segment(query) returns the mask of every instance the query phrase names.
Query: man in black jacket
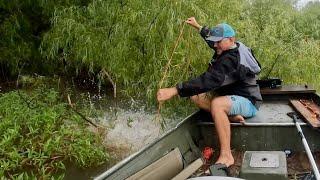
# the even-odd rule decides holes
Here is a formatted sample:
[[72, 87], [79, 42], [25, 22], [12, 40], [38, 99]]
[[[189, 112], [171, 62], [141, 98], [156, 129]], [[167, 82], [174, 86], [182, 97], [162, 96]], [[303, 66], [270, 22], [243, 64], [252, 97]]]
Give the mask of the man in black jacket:
[[[216, 164], [222, 164], [228, 167], [234, 163], [234, 159], [231, 153], [230, 143], [231, 139], [230, 121], [243, 123], [245, 118], [251, 117], [256, 115], [259, 104], [262, 100], [259, 87], [256, 82], [257, 75], [260, 71], [260, 65], [252, 54], [250, 49], [240, 42], [235, 42], [235, 33], [231, 26], [225, 23], [219, 24], [211, 29], [199, 25], [194, 17], [190, 17], [185, 22], [197, 29], [207, 43], [215, 52], [206, 72], [197, 77], [186, 82], [180, 83], [175, 87], [159, 89], [157, 93], [157, 98], [160, 103], [171, 98], [176, 95], [183, 97], [190, 97], [200, 108], [210, 112], [214, 121], [220, 143], [220, 154]], [[205, 93], [213, 91], [220, 96], [212, 98]]]

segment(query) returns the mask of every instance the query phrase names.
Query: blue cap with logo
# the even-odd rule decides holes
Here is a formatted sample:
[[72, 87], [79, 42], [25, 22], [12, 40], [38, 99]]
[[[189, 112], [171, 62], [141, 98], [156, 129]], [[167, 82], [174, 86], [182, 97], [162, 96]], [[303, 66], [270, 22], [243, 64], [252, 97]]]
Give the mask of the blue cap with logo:
[[211, 29], [210, 32], [210, 36], [205, 40], [211, 41], [215, 41], [213, 42], [220, 41], [224, 38], [233, 37], [235, 36], [235, 32], [231, 26], [225, 23], [221, 23], [223, 24], [219, 24]]

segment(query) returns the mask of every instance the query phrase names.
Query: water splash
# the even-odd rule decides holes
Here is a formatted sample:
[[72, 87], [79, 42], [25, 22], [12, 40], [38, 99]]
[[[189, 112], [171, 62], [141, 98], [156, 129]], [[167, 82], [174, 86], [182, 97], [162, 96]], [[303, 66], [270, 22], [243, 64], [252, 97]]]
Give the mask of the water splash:
[[161, 127], [158, 123], [154, 121], [156, 115], [148, 112], [147, 112], [142, 108], [139, 110], [132, 110], [118, 109], [116, 115], [116, 119], [114, 116], [110, 116], [107, 112], [105, 115], [103, 123], [108, 127], [107, 133], [104, 141], [106, 145], [119, 147], [126, 148], [130, 149], [130, 152], [134, 152], [140, 149], [154, 140], [161, 134]]

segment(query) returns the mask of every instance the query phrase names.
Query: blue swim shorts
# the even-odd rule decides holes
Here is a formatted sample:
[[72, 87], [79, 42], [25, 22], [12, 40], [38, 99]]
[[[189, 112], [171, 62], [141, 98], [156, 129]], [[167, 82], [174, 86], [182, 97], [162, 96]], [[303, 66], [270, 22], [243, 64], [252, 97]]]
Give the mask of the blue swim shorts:
[[228, 114], [228, 115], [232, 116], [237, 115], [241, 115], [246, 118], [252, 117], [256, 115], [257, 111], [257, 108], [252, 104], [250, 100], [241, 96], [233, 95], [230, 96], [226, 96], [230, 98], [232, 103], [231, 108]]

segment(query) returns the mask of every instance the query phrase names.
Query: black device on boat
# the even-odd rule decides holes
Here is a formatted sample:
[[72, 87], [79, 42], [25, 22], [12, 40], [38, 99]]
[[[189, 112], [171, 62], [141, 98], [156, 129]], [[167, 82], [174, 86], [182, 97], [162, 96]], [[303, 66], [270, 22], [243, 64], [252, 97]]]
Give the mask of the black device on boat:
[[281, 87], [282, 81], [280, 78], [267, 78], [269, 79], [265, 79], [257, 80], [257, 84], [261, 87], [259, 88], [267, 88], [265, 87], [273, 89], [276, 88]]

